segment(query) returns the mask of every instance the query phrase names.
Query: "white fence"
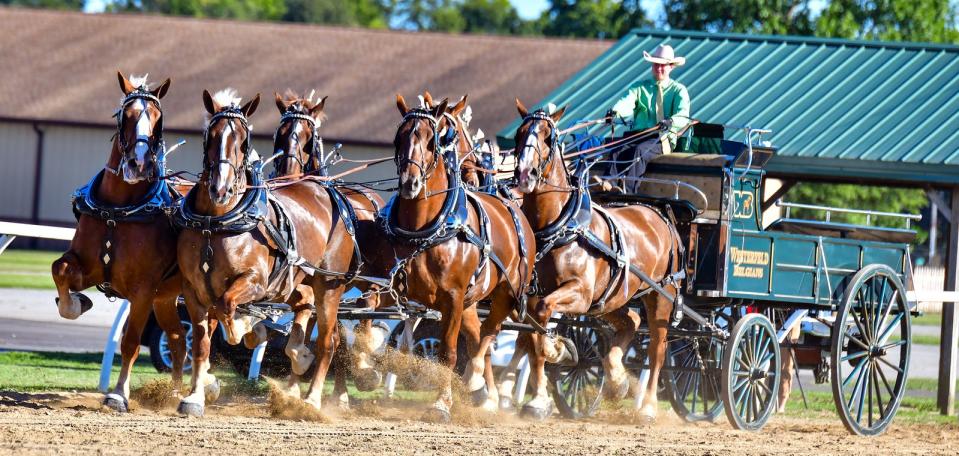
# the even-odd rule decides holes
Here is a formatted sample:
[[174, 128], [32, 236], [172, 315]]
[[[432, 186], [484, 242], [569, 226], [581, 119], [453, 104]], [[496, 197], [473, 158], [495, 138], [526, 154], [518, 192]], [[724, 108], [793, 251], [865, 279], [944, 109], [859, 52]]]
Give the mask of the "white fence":
[[957, 297], [955, 292], [948, 292], [944, 291], [945, 276], [945, 267], [918, 266], [913, 270], [913, 280], [915, 292], [915, 298], [918, 303], [918, 309], [922, 312], [929, 312], [940, 313], [942, 310], [942, 302], [955, 302]]

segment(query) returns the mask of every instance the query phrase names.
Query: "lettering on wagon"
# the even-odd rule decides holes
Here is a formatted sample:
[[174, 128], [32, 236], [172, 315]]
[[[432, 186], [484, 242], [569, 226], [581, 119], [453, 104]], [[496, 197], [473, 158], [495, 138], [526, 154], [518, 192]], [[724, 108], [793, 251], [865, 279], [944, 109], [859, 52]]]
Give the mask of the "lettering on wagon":
[[731, 251], [731, 255], [734, 268], [733, 273], [733, 277], [760, 278], [764, 277], [765, 268], [769, 263], [769, 252], [744, 250], [732, 246]]

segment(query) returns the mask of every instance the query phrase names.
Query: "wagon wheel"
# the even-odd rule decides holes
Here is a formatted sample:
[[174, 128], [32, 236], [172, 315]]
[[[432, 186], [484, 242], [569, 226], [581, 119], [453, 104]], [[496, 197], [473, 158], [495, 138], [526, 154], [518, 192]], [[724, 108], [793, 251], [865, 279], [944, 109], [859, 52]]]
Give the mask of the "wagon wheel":
[[[547, 365], [547, 375], [553, 387], [551, 391], [556, 406], [561, 414], [566, 418], [574, 419], [593, 416], [602, 402], [602, 391], [605, 380], [605, 370], [602, 363], [603, 357], [609, 350], [608, 336], [599, 328], [591, 326], [573, 326], [561, 323], [555, 327], [556, 334], [571, 340], [575, 346], [579, 357], [579, 363], [574, 366]], [[579, 317], [578, 321], [592, 321], [587, 317]]]
[[663, 371], [665, 391], [674, 411], [687, 422], [715, 421], [722, 409], [720, 394], [721, 380], [718, 373], [718, 364], [722, 354], [721, 341], [710, 338], [697, 337], [678, 339], [669, 343], [666, 364], [670, 369]]
[[[720, 364], [723, 353], [722, 341], [707, 337], [677, 339], [669, 342], [665, 366], [669, 368], [664, 371], [662, 377], [666, 394], [675, 413], [687, 422], [715, 421], [722, 412]], [[719, 328], [728, 330], [732, 325], [734, 312], [733, 308], [725, 308], [712, 315], [713, 324]], [[702, 330], [706, 328], [696, 325], [689, 329]]]
[[847, 287], [833, 326], [831, 350], [831, 378], [834, 400], [841, 420], [849, 431], [858, 435], [876, 435], [885, 431], [895, 415], [904, 394], [911, 347], [911, 332], [909, 311], [904, 287], [898, 275], [886, 265], [870, 265], [856, 273]]
[[753, 313], [745, 316], [734, 326], [727, 344], [723, 358], [722, 393], [727, 418], [735, 429], [755, 431], [762, 428], [776, 408], [781, 371], [781, 355], [777, 333], [769, 319], [761, 314]]

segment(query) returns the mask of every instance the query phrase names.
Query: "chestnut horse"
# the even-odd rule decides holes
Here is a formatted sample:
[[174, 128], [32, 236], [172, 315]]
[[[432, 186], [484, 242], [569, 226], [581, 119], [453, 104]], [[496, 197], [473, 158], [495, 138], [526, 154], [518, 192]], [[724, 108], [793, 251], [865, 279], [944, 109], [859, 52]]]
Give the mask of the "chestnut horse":
[[[318, 130], [324, 117], [323, 110], [327, 97], [314, 101], [299, 96], [289, 90], [284, 98], [275, 93], [275, 102], [282, 118], [274, 137], [274, 175], [278, 176], [319, 175], [326, 164], [321, 163], [321, 138]], [[382, 377], [371, 365], [371, 355], [383, 342], [388, 335], [378, 326], [374, 326], [371, 320], [363, 320], [356, 329], [356, 341], [353, 348], [357, 356], [349, 356], [344, 343], [332, 361], [336, 365], [334, 395], [338, 399], [340, 407], [349, 408], [345, 377], [347, 370], [354, 372], [356, 388], [362, 391], [372, 390], [379, 386]], [[382, 236], [376, 232], [376, 216], [385, 203], [381, 197], [372, 191], [345, 186], [336, 186], [352, 207], [355, 217], [357, 241], [361, 247], [375, 245], [372, 238]], [[368, 307], [377, 308], [380, 302], [378, 294], [372, 294], [365, 300]], [[292, 388], [299, 376], [293, 371], [288, 386]], [[298, 340], [301, 334], [297, 331], [293, 345], [297, 346], [304, 342]], [[369, 288], [369, 284], [357, 282], [357, 286], [364, 291]], [[303, 333], [307, 338], [311, 332], [310, 325], [306, 325], [307, 330]], [[384, 277], [388, 270], [379, 272]]]
[[247, 119], [257, 109], [259, 95], [241, 107], [235, 91], [227, 89], [212, 96], [204, 90], [204, 105], [210, 116], [204, 136], [204, 168], [199, 182], [183, 201], [174, 221], [185, 228], [178, 239], [177, 259], [184, 278], [184, 295], [194, 327], [194, 370], [191, 393], [180, 402], [179, 412], [187, 415], [202, 416], [205, 406], [203, 388], [217, 380], [209, 373], [210, 321], [216, 319], [224, 325], [229, 343], [236, 344], [252, 329], [247, 304], [266, 301], [290, 303], [296, 315], [287, 351], [297, 374], [303, 374], [314, 356], [305, 345], [305, 324], [316, 305], [317, 347], [316, 369], [305, 402], [317, 409], [321, 407], [323, 382], [339, 337], [335, 331], [337, 309], [354, 261], [354, 243], [331, 195], [321, 183], [303, 180], [268, 193], [262, 181], [262, 165], [251, 146], [251, 132]]
[[[443, 332], [439, 357], [450, 368], [455, 367], [457, 339], [464, 321], [470, 321], [479, 301], [490, 301], [490, 313], [477, 332], [466, 324], [462, 329], [467, 338], [470, 362], [464, 375], [466, 386], [477, 403], [492, 411], [499, 407], [495, 384], [484, 377], [486, 354], [504, 319], [515, 309], [524, 314], [525, 294], [532, 272], [532, 258], [524, 254], [533, 252], [532, 229], [515, 206], [491, 195], [467, 193], [460, 181], [458, 152], [469, 145], [453, 124], [457, 112], [447, 113], [445, 100], [431, 109], [410, 109], [402, 96], [397, 95], [396, 102], [403, 119], [398, 127], [394, 142], [399, 183], [399, 190], [384, 217], [383, 225], [399, 259], [390, 276], [401, 303], [407, 298], [441, 312]], [[453, 399], [450, 380], [443, 383], [437, 400], [424, 418], [433, 421], [449, 422]]]
[[52, 275], [58, 291], [58, 307], [61, 317], [74, 320], [92, 306], [90, 299], [79, 292], [95, 285], [111, 298], [118, 297], [129, 300], [130, 313], [121, 343], [122, 366], [115, 388], [104, 398], [104, 405], [118, 411], [127, 412], [132, 366], [139, 353], [141, 335], [151, 313], [155, 313], [158, 324], [167, 333], [173, 360], [173, 386], [177, 391], [182, 383], [182, 371], [186, 353], [185, 337], [176, 308], [181, 279], [176, 269], [175, 245], [177, 235], [164, 211], [172, 207], [177, 196], [163, 178], [165, 149], [162, 138], [162, 114], [160, 102], [170, 87], [169, 79], [151, 91], [145, 77], [128, 79], [118, 72], [117, 77], [124, 97], [116, 114], [117, 129], [106, 165], [90, 182], [74, 194], [73, 208], [79, 222], [69, 250], [52, 264]]
[[[583, 175], [573, 176], [564, 162], [556, 124], [565, 111], [565, 107], [551, 114], [541, 110], [531, 113], [516, 99], [517, 108], [523, 119], [515, 134], [516, 177], [518, 190], [525, 194], [522, 207], [537, 233], [537, 265], [538, 289], [543, 297], [531, 301], [531, 314], [544, 326], [555, 311], [567, 316], [589, 314], [607, 320], [615, 330], [609, 353], [604, 361], [607, 378], [605, 395], [620, 399], [628, 392], [628, 375], [622, 363], [622, 357], [640, 324], [639, 317], [626, 306], [633, 297], [641, 294], [646, 311], [651, 339], [649, 349], [650, 374], [640, 411], [650, 421], [656, 417], [658, 379], [665, 355], [667, 327], [672, 316], [673, 302], [658, 292], [650, 292], [651, 287], [677, 295], [676, 279], [681, 278], [680, 240], [674, 228], [655, 209], [640, 205], [604, 209], [594, 204], [590, 206]], [[546, 337], [534, 334], [536, 350], [531, 351], [531, 378], [536, 388], [536, 396], [524, 406], [524, 412], [539, 419], [548, 416], [551, 405], [544, 372], [544, 361], [554, 362], [563, 356], [565, 348]], [[641, 274], [658, 281], [654, 287], [640, 279]]]

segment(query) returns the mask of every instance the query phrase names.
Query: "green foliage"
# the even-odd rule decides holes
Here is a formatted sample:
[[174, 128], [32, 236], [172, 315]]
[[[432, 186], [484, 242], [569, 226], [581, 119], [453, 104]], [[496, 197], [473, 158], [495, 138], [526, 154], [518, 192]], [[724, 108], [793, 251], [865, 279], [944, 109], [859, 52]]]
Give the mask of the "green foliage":
[[808, 0], [665, 0], [664, 5], [667, 22], [671, 28], [686, 30], [697, 30], [717, 32], [808, 35], [812, 33], [812, 23]]
[[389, 9], [394, 25], [408, 29], [461, 33], [459, 32], [496, 34], [528, 34], [532, 32], [531, 24], [521, 19], [509, 0], [394, 0]]
[[107, 11], [141, 12], [158, 13], [168, 15], [188, 16], [206, 18], [224, 18], [244, 20], [280, 20], [286, 11], [286, 5], [284, 0], [115, 0], [108, 5]]
[[639, 0], [596, 0], [592, 1], [570, 0], [550, 0], [550, 6], [543, 14], [539, 21], [544, 34], [550, 36], [560, 36], [613, 39], [621, 37], [634, 28], [652, 26], [651, 21], [647, 18]]
[[[875, 186], [864, 186], [852, 184], [804, 183], [798, 184], [790, 190], [785, 200], [791, 202], [843, 208], [859, 209], [916, 214], [929, 204], [923, 189], [896, 188]], [[841, 223], [866, 224], [866, 215], [833, 213], [830, 220]], [[878, 226], [904, 228], [905, 224], [902, 219], [887, 217], [871, 217], [871, 224]], [[821, 219], [825, 216], [821, 211], [795, 210], [791, 216], [798, 218]], [[921, 243], [926, 239], [927, 233], [920, 229], [916, 242]]]
[[959, 43], [959, 33], [956, 29], [956, 9], [953, 2], [942, 0], [889, 0], [869, 1], [847, 0], [832, 0], [820, 16], [817, 22], [815, 31], [817, 36], [900, 41]]
[[382, 29], [388, 27], [386, 12], [386, 7], [374, 0], [357, 0], [350, 2], [335, 0], [285, 0], [286, 13], [281, 17], [283, 21], [296, 22], [346, 25]]
[[84, 4], [84, 0], [0, 0], [0, 5], [5, 6], [18, 6], [34, 8], [70, 10], [81, 10]]

